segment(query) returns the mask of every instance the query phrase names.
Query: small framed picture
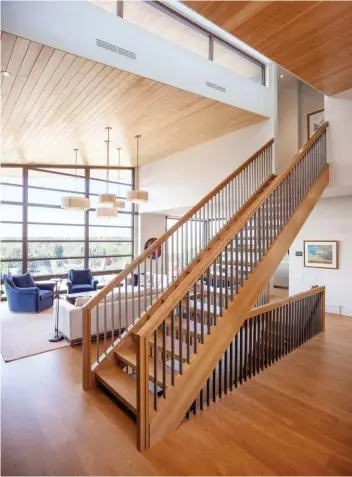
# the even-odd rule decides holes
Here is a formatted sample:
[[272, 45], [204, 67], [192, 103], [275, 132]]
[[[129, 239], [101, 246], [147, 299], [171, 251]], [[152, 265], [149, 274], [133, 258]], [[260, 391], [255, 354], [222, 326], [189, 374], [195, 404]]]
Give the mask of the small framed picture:
[[304, 267], [315, 268], [338, 269], [338, 241], [304, 241]]
[[307, 115], [308, 140], [310, 139], [321, 126], [324, 122], [324, 109], [322, 109], [311, 113]]

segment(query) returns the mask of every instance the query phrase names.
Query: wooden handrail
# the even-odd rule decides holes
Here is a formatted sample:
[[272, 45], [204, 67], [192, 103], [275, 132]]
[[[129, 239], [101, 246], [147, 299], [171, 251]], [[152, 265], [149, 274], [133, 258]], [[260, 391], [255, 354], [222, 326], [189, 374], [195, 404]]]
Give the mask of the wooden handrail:
[[318, 294], [326, 290], [324, 286], [315, 287], [307, 291], [296, 294], [264, 305], [254, 308], [245, 319], [245, 321], [250, 319], [256, 316], [282, 307], [290, 303], [301, 300], [303, 298]]
[[295, 157], [292, 163], [288, 166], [286, 170], [273, 180], [272, 182], [260, 196], [245, 210], [241, 216], [235, 215], [213, 239], [208, 244], [208, 248], [213, 247], [212, 253], [205, 257], [189, 274], [183, 281], [181, 285], [169, 296], [161, 306], [144, 325], [135, 334], [145, 338], [158, 328], [165, 318], [180, 301], [182, 298], [223, 250], [232, 237], [236, 236], [258, 208], [265, 202], [270, 195], [285, 179], [306, 152], [323, 133], [329, 124], [326, 121]]
[[160, 237], [135, 259], [89, 301], [83, 306], [83, 310], [91, 310], [118, 285], [140, 265], [156, 250], [177, 230], [185, 223], [200, 209], [220, 191], [233, 179], [238, 175], [266, 149], [272, 145], [274, 141], [273, 137], [257, 151], [247, 160], [227, 177], [184, 215], [181, 219], [168, 230], [163, 233]]

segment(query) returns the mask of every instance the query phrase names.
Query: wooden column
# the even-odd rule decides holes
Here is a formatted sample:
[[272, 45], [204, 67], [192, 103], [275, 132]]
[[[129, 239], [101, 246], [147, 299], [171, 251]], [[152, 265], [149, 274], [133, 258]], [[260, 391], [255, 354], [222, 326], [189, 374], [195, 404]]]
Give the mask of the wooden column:
[[147, 341], [144, 336], [138, 334], [134, 334], [134, 338], [136, 342], [137, 356], [137, 447], [140, 452], [144, 451], [150, 446], [149, 429], [149, 403], [148, 399], [149, 387], [149, 379], [147, 367], [149, 359]]
[[82, 310], [83, 311], [82, 316], [82, 382], [83, 390], [87, 390], [91, 388], [92, 384], [91, 359], [91, 310], [87, 309], [83, 307]]

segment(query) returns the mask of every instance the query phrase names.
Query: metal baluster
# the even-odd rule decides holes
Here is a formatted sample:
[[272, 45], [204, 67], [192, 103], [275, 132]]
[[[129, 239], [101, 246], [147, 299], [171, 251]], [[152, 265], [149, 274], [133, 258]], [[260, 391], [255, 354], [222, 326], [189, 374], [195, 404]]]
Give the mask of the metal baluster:
[[179, 372], [182, 376], [183, 372], [183, 349], [182, 345], [183, 341], [183, 325], [182, 306], [182, 301], [180, 301], [178, 305], [179, 326], [179, 337], [178, 335], [179, 343]]
[[119, 286], [118, 289], [118, 314], [119, 332], [119, 336], [121, 339], [122, 329], [122, 325], [121, 308], [121, 286]]
[[235, 261], [236, 265], [236, 274], [235, 278], [236, 282], [236, 295], [238, 295], [239, 291], [239, 278], [238, 274], [239, 260], [239, 234], [237, 234], [235, 238], [236, 242], [236, 257]]
[[250, 379], [251, 379], [253, 370], [253, 325], [253, 319], [251, 319], [246, 321], [247, 324], [248, 322], [249, 332], [249, 350], [248, 369], [248, 374]]
[[207, 270], [207, 329], [207, 333], [210, 334], [211, 321], [210, 308], [210, 299], [211, 295], [210, 290], [211, 283], [210, 278], [210, 266]]
[[132, 286], [131, 284], [132, 292], [132, 317], [131, 324], [134, 324], [135, 317], [134, 308], [135, 301], [134, 296], [135, 281], [134, 280], [134, 272], [132, 272], [131, 275], [131, 280]]
[[244, 324], [245, 335], [244, 350], [244, 379], [245, 383], [247, 381], [248, 371], [248, 320], [246, 320]]
[[243, 354], [244, 346], [243, 348], [244, 330], [244, 325], [242, 325], [242, 326], [240, 329], [240, 338], [239, 336], [240, 341], [239, 345], [240, 351], [240, 358], [239, 379], [241, 386], [243, 382]]
[[204, 341], [204, 277], [205, 276], [201, 275], [201, 316], [201, 342], [203, 345]]
[[[171, 339], [171, 385], [174, 386], [175, 384], [175, 324], [174, 322], [175, 318], [174, 314], [174, 310], [172, 310], [171, 313], [171, 324], [170, 322], [171, 328], [171, 333], [170, 331]], [[182, 345], [182, 340], [179, 335], [179, 341], [181, 347]], [[180, 355], [179, 358], [180, 360]]]
[[115, 322], [114, 305], [114, 300], [115, 302], [114, 293], [115, 289], [113, 288], [111, 292], [111, 312], [112, 330], [112, 345], [114, 344], [115, 338]]
[[197, 334], [198, 327], [198, 323], [197, 319], [198, 315], [198, 310], [197, 293], [197, 289], [196, 282], [193, 287], [193, 293], [194, 313], [193, 318], [195, 330], [194, 337], [194, 351], [195, 355], [197, 353], [198, 333]]
[[100, 345], [99, 321], [99, 303], [96, 307], [96, 349], [97, 355], [96, 360], [99, 364], [100, 350]]
[[[189, 292], [187, 292], [186, 297], [186, 310], [187, 330], [187, 342], [186, 340], [187, 346], [187, 362], [189, 365], [190, 361], [190, 351], [191, 341], [190, 334], [191, 336], [190, 329], [190, 296]], [[194, 327], [194, 333], [196, 333], [196, 324]], [[196, 334], [195, 337], [196, 339]]]
[[158, 334], [156, 329], [154, 332], [154, 354], [153, 358], [154, 378], [154, 387], [153, 391], [154, 395], [154, 410], [157, 411], [158, 409], [158, 396], [157, 392], [158, 384], [158, 366], [157, 362], [158, 352]]
[[219, 396], [221, 399], [222, 395], [222, 365], [223, 355], [220, 359], [219, 364], [219, 377], [218, 388]]
[[252, 372], [253, 376], [255, 376], [257, 371], [257, 345], [259, 342], [259, 340], [257, 340], [257, 316], [256, 316], [252, 318], [253, 336], [253, 361]]
[[162, 350], [163, 348], [162, 355], [163, 375], [163, 394], [164, 400], [166, 397], [166, 348], [166, 326], [165, 319], [162, 323]]
[[107, 352], [107, 326], [106, 305], [106, 295], [104, 298], [104, 320], [103, 318], [104, 326], [104, 353], [106, 356]]
[[141, 315], [141, 289], [140, 282], [141, 276], [140, 265], [138, 265], [138, 299], [138, 316], [140, 319]]

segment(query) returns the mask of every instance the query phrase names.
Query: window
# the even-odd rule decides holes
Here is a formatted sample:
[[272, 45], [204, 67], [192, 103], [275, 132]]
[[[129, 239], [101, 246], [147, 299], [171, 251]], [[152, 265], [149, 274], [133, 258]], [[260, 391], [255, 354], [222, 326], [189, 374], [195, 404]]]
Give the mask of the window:
[[[73, 168], [26, 167], [1, 168], [0, 184], [1, 204], [0, 214], [1, 264], [0, 273], [16, 274], [29, 271], [33, 276], [44, 280], [52, 276], [63, 276], [72, 268], [84, 268], [90, 266], [95, 275], [103, 275], [106, 283], [120, 270], [133, 260], [134, 207], [130, 204], [121, 212], [116, 220], [107, 222], [96, 217], [95, 208], [98, 204], [98, 194], [106, 191], [106, 169], [77, 169], [77, 178]], [[124, 170], [110, 169], [109, 185], [122, 199], [126, 197], [127, 190], [133, 189], [133, 168]], [[94, 191], [90, 197], [92, 208], [88, 213], [61, 209], [61, 198], [65, 195], [73, 195], [84, 196], [89, 189]], [[24, 191], [23, 183], [29, 185]], [[5, 291], [2, 283], [1, 290]]]
[[125, 1], [123, 8], [123, 18], [150, 31], [203, 57], [208, 59], [209, 51], [209, 34], [205, 33], [201, 30], [194, 27], [183, 19], [169, 13], [165, 10], [159, 8], [150, 2], [140, 1]]
[[[1, 242], [0, 251], [0, 275], [9, 273], [12, 274], [22, 273], [23, 267], [23, 178], [22, 169], [0, 168], [0, 195], [1, 199], [0, 222], [0, 238]], [[4, 291], [3, 284], [0, 288]]]
[[223, 66], [231, 70], [237, 74], [249, 78], [258, 83], [262, 84], [264, 80], [263, 75], [263, 65], [254, 61], [254, 60], [241, 53], [232, 47], [220, 41], [214, 40], [213, 55], [213, 61], [218, 64]]

